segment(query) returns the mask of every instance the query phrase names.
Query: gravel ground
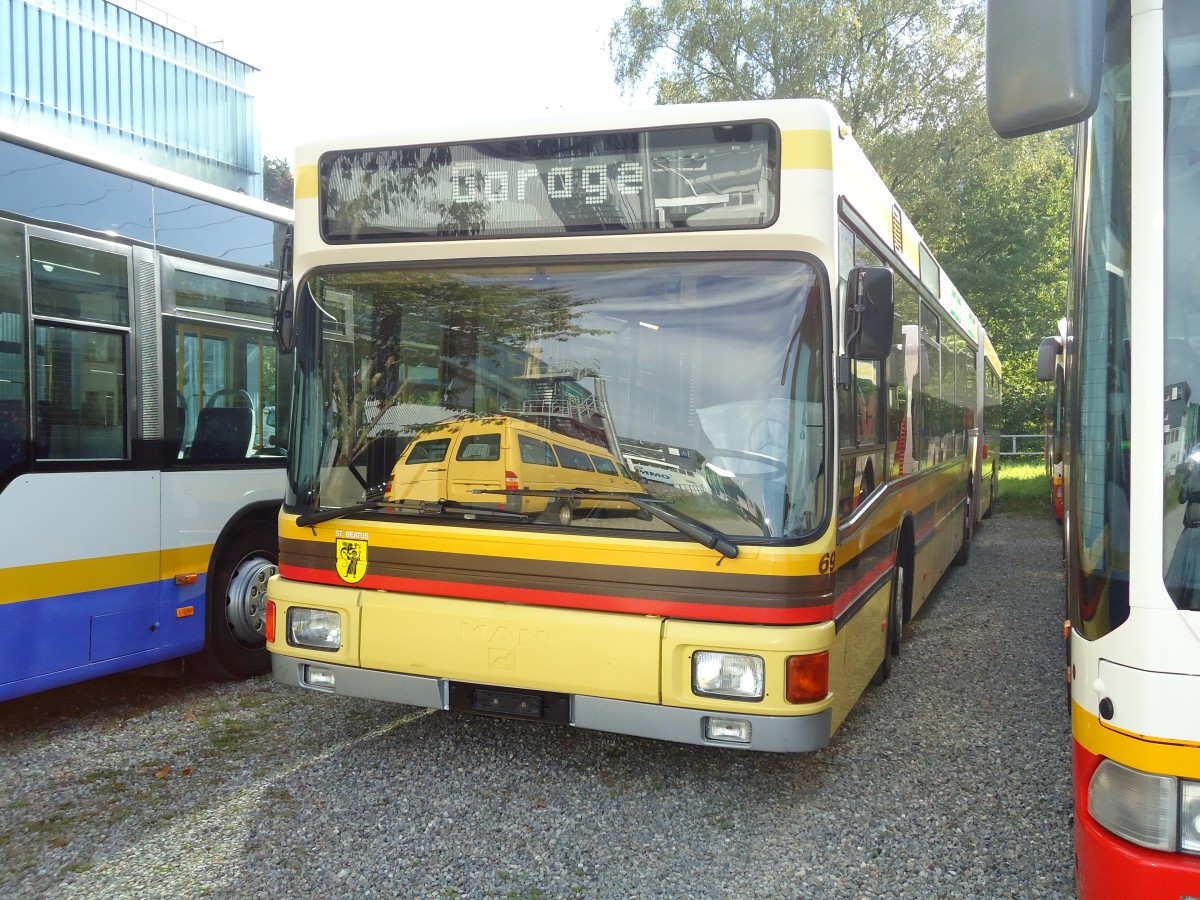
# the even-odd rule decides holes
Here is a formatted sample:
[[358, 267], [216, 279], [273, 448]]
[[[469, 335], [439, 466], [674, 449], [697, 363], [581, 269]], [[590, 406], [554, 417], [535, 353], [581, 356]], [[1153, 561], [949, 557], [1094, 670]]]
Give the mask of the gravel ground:
[[998, 513], [978, 531], [970, 565], [952, 570], [909, 630], [893, 678], [868, 691], [826, 751], [804, 756], [747, 754], [305, 694], [260, 679], [231, 685], [120, 676], [0, 704], [0, 898], [662, 897], [927, 898], [1072, 898], [1069, 737], [1062, 669], [1060, 548], [1054, 522]]

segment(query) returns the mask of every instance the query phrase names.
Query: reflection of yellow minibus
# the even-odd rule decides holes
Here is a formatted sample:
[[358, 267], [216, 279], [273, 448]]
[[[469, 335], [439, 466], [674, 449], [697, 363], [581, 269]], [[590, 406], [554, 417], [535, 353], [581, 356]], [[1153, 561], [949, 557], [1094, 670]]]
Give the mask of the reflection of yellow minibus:
[[609, 509], [635, 511], [632, 505], [615, 501], [589, 500], [585, 497], [508, 496], [504, 499], [488, 491], [589, 491], [646, 494], [610, 452], [594, 444], [559, 434], [520, 419], [501, 416], [453, 421], [431, 428], [412, 441], [394, 466], [386, 494], [388, 500], [447, 501], [494, 506], [529, 515], [552, 514], [561, 525], [571, 524], [576, 510]]

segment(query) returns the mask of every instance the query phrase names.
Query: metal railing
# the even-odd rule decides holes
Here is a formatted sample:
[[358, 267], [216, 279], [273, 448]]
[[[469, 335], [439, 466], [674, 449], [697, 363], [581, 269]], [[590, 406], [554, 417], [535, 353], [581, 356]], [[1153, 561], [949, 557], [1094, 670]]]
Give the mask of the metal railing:
[[1001, 442], [1000, 457], [1043, 457], [1045, 450], [1045, 434], [1001, 434]]

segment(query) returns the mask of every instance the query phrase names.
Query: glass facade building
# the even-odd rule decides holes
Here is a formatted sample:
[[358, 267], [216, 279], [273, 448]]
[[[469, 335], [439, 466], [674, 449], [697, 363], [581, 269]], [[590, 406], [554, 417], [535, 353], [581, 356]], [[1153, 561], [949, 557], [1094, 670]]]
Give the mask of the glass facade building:
[[252, 84], [256, 69], [197, 39], [154, 20], [165, 16], [154, 7], [134, 5], [138, 13], [106, 0], [0, 0], [0, 38], [8, 47], [0, 46], [0, 117], [102, 147], [198, 179], [256, 197], [262, 197], [261, 148]]

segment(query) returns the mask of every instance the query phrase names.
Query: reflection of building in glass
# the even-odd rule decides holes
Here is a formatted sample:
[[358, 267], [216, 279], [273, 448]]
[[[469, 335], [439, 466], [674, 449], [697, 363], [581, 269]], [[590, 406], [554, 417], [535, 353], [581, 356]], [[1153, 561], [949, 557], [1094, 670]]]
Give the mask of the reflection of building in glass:
[[14, 0], [6, 16], [0, 16], [0, 40], [7, 48], [0, 70], [0, 118], [105, 149], [254, 197], [262, 197], [261, 148], [252, 82], [256, 69], [215, 48], [192, 26], [137, 0], [124, 0], [129, 9], [105, 0], [70, 4], [53, 0]]
[[1189, 449], [1200, 443], [1200, 429], [1198, 419], [1198, 405], [1191, 403], [1192, 390], [1187, 382], [1180, 382], [1166, 386], [1164, 398], [1164, 451], [1165, 471], [1168, 476], [1185, 462]]
[[523, 379], [526, 383], [526, 394], [518, 407], [505, 411], [549, 430], [581, 439], [602, 447], [610, 447], [606, 412], [601, 403], [601, 398], [584, 386], [579, 379], [592, 378], [600, 386], [600, 374], [595, 368], [574, 366], [550, 366], [541, 364], [535, 354], [531, 354]]
[[705, 227], [754, 228], [772, 220], [776, 207], [771, 159], [776, 138], [764, 122], [736, 126], [715, 126], [683, 131], [618, 132], [472, 144], [452, 144], [360, 150], [328, 155], [320, 162], [325, 237], [335, 244], [367, 235], [407, 240], [415, 236], [526, 236], [619, 230], [637, 231]]
[[691, 495], [717, 501], [729, 508], [737, 509], [750, 521], [761, 524], [765, 523], [764, 507], [750, 498], [738, 482], [738, 476], [693, 449], [658, 443], [622, 438], [620, 442], [621, 451], [629, 468], [654, 496], [670, 498], [672, 494]]
[[620, 442], [621, 449], [627, 463], [637, 476], [648, 484], [668, 486], [686, 492], [706, 495], [711, 489], [705, 475], [704, 457], [692, 450], [655, 443], [623, 438]]
[[759, 223], [765, 220], [769, 210], [768, 186], [765, 174], [763, 151], [760, 146], [732, 144], [715, 146], [703, 151], [687, 149], [654, 155], [652, 159], [656, 213], [661, 224], [669, 223], [674, 227], [693, 227], [726, 220], [730, 217], [729, 207], [741, 207], [747, 215], [744, 220], [751, 221], [757, 214]]

